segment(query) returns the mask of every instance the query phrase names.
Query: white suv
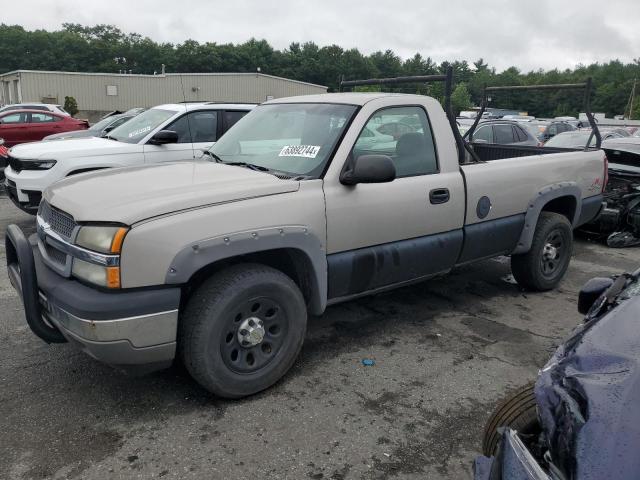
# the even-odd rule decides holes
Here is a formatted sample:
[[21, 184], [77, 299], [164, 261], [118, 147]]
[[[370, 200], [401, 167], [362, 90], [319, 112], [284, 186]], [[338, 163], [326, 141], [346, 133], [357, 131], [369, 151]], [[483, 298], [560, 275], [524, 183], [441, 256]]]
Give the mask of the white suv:
[[106, 168], [137, 166], [153, 163], [188, 160], [201, 157], [203, 149], [209, 149], [220, 136], [255, 106], [251, 104], [190, 103], [161, 105], [146, 111], [113, 130], [103, 138], [84, 138], [61, 142], [37, 142], [18, 145], [9, 151], [8, 166], [5, 170], [7, 192], [16, 206], [29, 213], [36, 213], [44, 189], [57, 181], [70, 175]]

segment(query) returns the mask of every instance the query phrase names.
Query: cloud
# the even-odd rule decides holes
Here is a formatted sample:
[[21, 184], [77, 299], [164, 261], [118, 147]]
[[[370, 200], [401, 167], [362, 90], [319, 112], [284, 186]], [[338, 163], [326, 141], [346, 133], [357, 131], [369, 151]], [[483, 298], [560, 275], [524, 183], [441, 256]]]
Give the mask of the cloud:
[[49, 30], [58, 29], [64, 21], [92, 25], [102, 23], [113, 24], [125, 31], [140, 33], [160, 42], [180, 43], [190, 38], [203, 42], [238, 43], [253, 37], [267, 40], [276, 48], [283, 49], [293, 42], [313, 41], [321, 45], [337, 44], [345, 48], [356, 47], [365, 53], [390, 49], [406, 59], [418, 52], [435, 60], [475, 60], [481, 57], [499, 70], [515, 65], [522, 70], [568, 68], [597, 61], [616, 59], [631, 61], [637, 53], [633, 47], [640, 44], [640, 32], [636, 24], [640, 16], [640, 3], [636, 0], [620, 0], [610, 7], [594, 0], [582, 0], [578, 2], [493, 0], [397, 0], [393, 2], [349, 2], [334, 0], [312, 3], [300, 0], [235, 0], [231, 2], [213, 2], [209, 0], [183, 0], [179, 2], [162, 0], [112, 0], [108, 2], [25, 0], [4, 11], [3, 23], [23, 25], [27, 29], [44, 28]]

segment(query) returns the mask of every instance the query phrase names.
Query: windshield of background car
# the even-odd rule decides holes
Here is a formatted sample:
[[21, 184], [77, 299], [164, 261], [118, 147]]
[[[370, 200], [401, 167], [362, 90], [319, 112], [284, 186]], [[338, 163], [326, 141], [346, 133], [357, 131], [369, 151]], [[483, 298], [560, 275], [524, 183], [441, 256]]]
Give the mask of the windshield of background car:
[[542, 135], [547, 127], [547, 125], [545, 124], [533, 123], [528, 122], [530, 123], [522, 123], [521, 126], [527, 130], [531, 135], [537, 139]]
[[[574, 148], [584, 148], [586, 145], [591, 133], [590, 131], [584, 131], [580, 132], [568, 132], [556, 135], [545, 143], [545, 147]], [[595, 145], [595, 140], [592, 139], [591, 145]]]
[[357, 107], [352, 105], [328, 104], [301, 104], [271, 104], [259, 106], [239, 121], [215, 144], [211, 147], [210, 152], [219, 157], [224, 163], [243, 162], [294, 175], [303, 175], [317, 178], [321, 175], [335, 146]]
[[107, 117], [97, 122], [90, 127], [89, 130], [97, 132], [99, 132], [103, 130], [114, 121], [113, 117]]
[[129, 143], [137, 143], [163, 123], [170, 118], [175, 115], [175, 111], [154, 108], [146, 111], [138, 115], [122, 125], [109, 132], [109, 137], [122, 142]]

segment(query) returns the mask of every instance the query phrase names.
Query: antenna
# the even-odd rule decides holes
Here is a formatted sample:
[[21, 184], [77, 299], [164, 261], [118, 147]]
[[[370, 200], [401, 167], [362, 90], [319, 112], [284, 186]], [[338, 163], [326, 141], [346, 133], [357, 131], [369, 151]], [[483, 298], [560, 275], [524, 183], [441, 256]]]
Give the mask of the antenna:
[[182, 74], [179, 75], [184, 104], [185, 106], [185, 114], [187, 122], [187, 127], [189, 132], [189, 136], [192, 152], [192, 158], [195, 159], [195, 151], [193, 139], [193, 133], [191, 129], [190, 120], [188, 113], [188, 104], [186, 98], [183, 80]]

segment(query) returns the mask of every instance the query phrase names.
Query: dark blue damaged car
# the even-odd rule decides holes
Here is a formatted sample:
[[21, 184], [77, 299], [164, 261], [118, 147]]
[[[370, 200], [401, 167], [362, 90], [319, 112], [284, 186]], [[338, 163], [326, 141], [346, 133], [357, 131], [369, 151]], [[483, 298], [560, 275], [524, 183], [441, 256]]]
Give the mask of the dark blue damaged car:
[[623, 480], [640, 479], [640, 270], [610, 278], [595, 278], [586, 283], [580, 292], [578, 310], [585, 315], [585, 320], [559, 348], [541, 371], [535, 384], [523, 387], [498, 407], [487, 424], [483, 444], [483, 456], [476, 459], [474, 469], [475, 480], [546, 480], [550, 479], [571, 480]]

